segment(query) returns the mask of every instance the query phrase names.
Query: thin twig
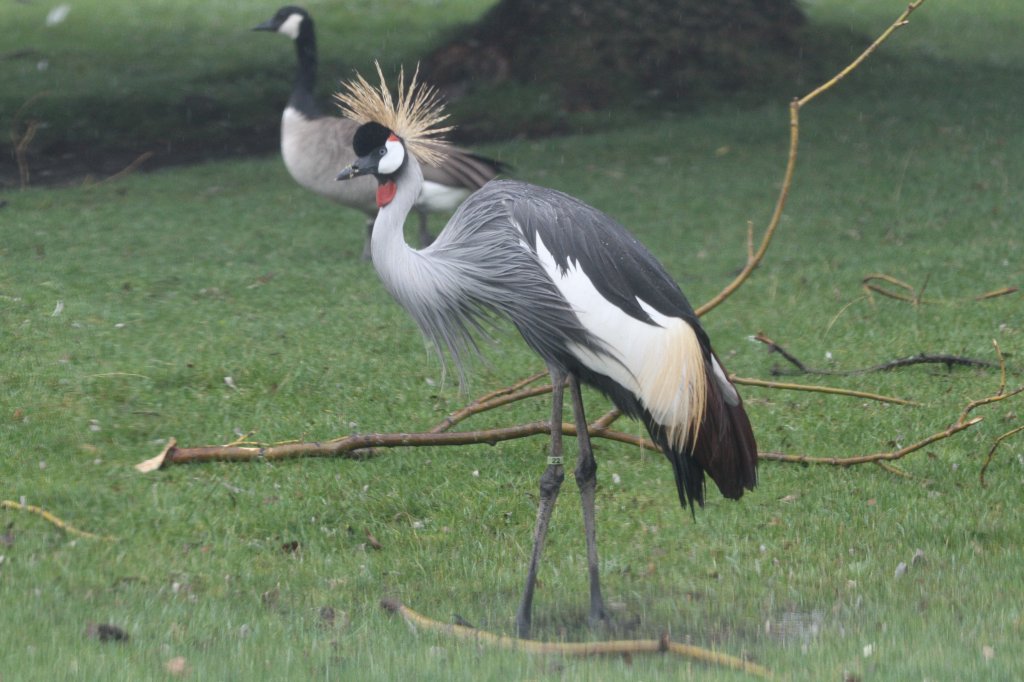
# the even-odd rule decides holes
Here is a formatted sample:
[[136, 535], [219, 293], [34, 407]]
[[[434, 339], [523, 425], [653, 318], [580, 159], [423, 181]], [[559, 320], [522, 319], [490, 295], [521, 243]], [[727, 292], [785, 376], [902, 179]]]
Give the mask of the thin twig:
[[18, 502], [10, 500], [2, 500], [0, 503], [0, 509], [6, 509], [24, 511], [38, 515], [58, 528], [70, 534], [91, 539], [116, 540], [109, 536], [103, 536], [81, 530], [67, 523], [55, 515], [38, 506]]
[[145, 151], [137, 157], [123, 169], [95, 183], [96, 186], [102, 185], [108, 183], [114, 182], [130, 174], [136, 170], [146, 161], [154, 155], [154, 151]]
[[[867, 291], [869, 296], [871, 292], [875, 292], [887, 297], [906, 302], [913, 303], [920, 303], [921, 298], [913, 286], [894, 277], [884, 274], [875, 273], [865, 276], [862, 280], [862, 286]], [[909, 292], [909, 294], [900, 294], [874, 283], [879, 280], [903, 290]]]
[[802, 391], [831, 394], [867, 399], [881, 402], [911, 406], [920, 406], [920, 403], [906, 399], [860, 391], [816, 385], [810, 385], [769, 381], [752, 378], [738, 377], [730, 374], [730, 381], [735, 384], [745, 385], [785, 390]]
[[817, 88], [797, 102], [799, 106], [803, 106], [831, 88], [857, 68], [865, 60], [884, 42], [888, 39], [893, 32], [907, 24], [910, 15], [923, 4], [924, 0], [916, 0], [909, 4], [903, 13], [865, 50], [845, 68], [830, 80]]
[[[1024, 385], [1007, 393], [1001, 389], [995, 394], [979, 400], [969, 401], [955, 422], [943, 430], [930, 435], [912, 444], [897, 450], [850, 457], [818, 457], [771, 452], [759, 452], [759, 459], [771, 461], [808, 465], [817, 464], [846, 467], [868, 463], [892, 462], [939, 441], [946, 439], [983, 421], [983, 416], [970, 417], [971, 413], [977, 408], [1010, 398], [1024, 392]], [[1008, 437], [1015, 432], [1003, 435]], [[1001, 436], [996, 445], [1002, 440]]]
[[[834, 370], [809, 367], [781, 345], [759, 331], [752, 339], [768, 346], [769, 351], [778, 353], [800, 371], [794, 374], [809, 374], [839, 376], [847, 376], [890, 371], [900, 368], [921, 364], [944, 364], [949, 370], [954, 366], [993, 368], [999, 365], [992, 362], [968, 357], [949, 354], [929, 354], [921, 353], [917, 355], [900, 358], [864, 368], [848, 370]], [[771, 372], [776, 375], [785, 374], [780, 370], [775, 369]]]
[[25, 189], [29, 186], [30, 178], [30, 171], [27, 159], [27, 151], [40, 125], [38, 121], [31, 120], [27, 123], [25, 132], [15, 142], [14, 154], [19, 171], [20, 189]]
[[[862, 278], [862, 286], [866, 292], [869, 299], [873, 302], [872, 292], [896, 300], [909, 303], [917, 307], [926, 304], [950, 304], [965, 301], [981, 301], [1012, 294], [1018, 292], [1018, 287], [1011, 286], [1005, 287], [966, 299], [924, 299], [924, 292], [930, 279], [927, 275], [920, 289], [889, 275], [878, 273], [873, 273]], [[875, 282], [880, 281], [909, 293], [906, 294], [900, 293]]]
[[983, 421], [983, 417], [976, 417], [965, 422], [959, 421], [948, 427], [944, 430], [931, 435], [913, 444], [894, 451], [847, 457], [821, 457], [770, 452], [759, 452], [759, 459], [763, 460], [806, 465], [815, 464], [822, 464], [840, 467], [846, 467], [869, 463], [887, 462], [900, 459], [935, 442], [946, 439]]
[[975, 297], [975, 300], [981, 301], [1016, 293], [1020, 289], [1015, 286], [1009, 286], [985, 293]]
[[386, 611], [399, 614], [413, 630], [421, 629], [479, 643], [530, 654], [553, 654], [577, 656], [616, 655], [628, 655], [644, 653], [670, 653], [706, 664], [737, 670], [766, 679], [771, 678], [771, 672], [762, 666], [727, 654], [670, 641], [666, 633], [661, 639], [604, 641], [600, 642], [545, 642], [521, 639], [492, 633], [463, 625], [441, 623], [418, 613], [396, 600], [383, 599], [381, 605]]
[[27, 160], [27, 151], [40, 125], [40, 121], [30, 120], [26, 125], [26, 130], [22, 133], [19, 128], [22, 115], [35, 101], [49, 95], [49, 91], [42, 91], [27, 99], [19, 108], [13, 118], [10, 133], [10, 138], [14, 147], [14, 154], [19, 171], [20, 189], [28, 188], [30, 177], [30, 172]]
[[911, 475], [905, 471], [885, 461], [877, 461], [875, 464], [889, 473], [906, 478], [911, 478]]
[[1024, 432], [1024, 425], [1022, 425], [1010, 430], [996, 438], [987, 455], [984, 463], [979, 473], [979, 482], [982, 487], [987, 487], [987, 483], [985, 479], [985, 475], [989, 466], [993, 460], [995, 452], [1003, 441], [1019, 433]]
[[445, 432], [460, 422], [476, 414], [526, 398], [551, 392], [551, 385], [529, 388], [525, 388], [548, 374], [545, 372], [540, 372], [525, 378], [508, 387], [483, 395], [464, 407], [449, 414], [441, 422], [431, 429], [432, 434]]
[[884, 42], [897, 29], [907, 24], [910, 14], [923, 4], [924, 0], [914, 0], [906, 9], [879, 37], [854, 60], [834, 77], [801, 98], [794, 99], [790, 104], [790, 142], [787, 162], [782, 184], [773, 212], [757, 250], [752, 256], [748, 253], [747, 262], [739, 274], [715, 296], [696, 310], [697, 316], [702, 316], [719, 305], [736, 291], [750, 276], [753, 271], [762, 261], [780, 222], [789, 194], [795, 170], [799, 143], [799, 110], [818, 96], [829, 90], [854, 70]]
[[808, 369], [802, 362], [780, 345], [760, 331], [751, 338], [769, 347], [769, 352], [776, 352], [792, 364], [805, 373], [811, 373]]

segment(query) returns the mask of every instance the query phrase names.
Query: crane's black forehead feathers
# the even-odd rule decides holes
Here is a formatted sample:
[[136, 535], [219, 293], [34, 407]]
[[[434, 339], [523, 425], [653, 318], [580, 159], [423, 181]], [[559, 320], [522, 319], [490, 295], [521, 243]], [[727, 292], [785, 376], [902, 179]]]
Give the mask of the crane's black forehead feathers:
[[389, 137], [393, 133], [390, 129], [378, 123], [370, 121], [362, 125], [356, 130], [353, 140], [353, 149], [358, 157], [365, 156], [374, 150], [384, 145]]

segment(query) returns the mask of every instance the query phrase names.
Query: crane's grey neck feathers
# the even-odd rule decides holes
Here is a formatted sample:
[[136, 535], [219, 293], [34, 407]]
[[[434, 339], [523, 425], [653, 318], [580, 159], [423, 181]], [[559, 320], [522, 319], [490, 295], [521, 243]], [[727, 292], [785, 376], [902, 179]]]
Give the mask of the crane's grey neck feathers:
[[[466, 386], [466, 361], [480, 353], [476, 335], [488, 337], [501, 317], [513, 322], [529, 345], [549, 363], [564, 367], [568, 360], [559, 339], [567, 338], [583, 347], [598, 351], [602, 346], [588, 334], [538, 265], [534, 252], [522, 243], [522, 233], [502, 204], [475, 203], [469, 206], [464, 203], [432, 245], [417, 251], [404, 242], [403, 223], [418, 196], [423, 176], [420, 164], [409, 154], [404, 165], [394, 179], [398, 188], [391, 202], [379, 210], [372, 234], [371, 249], [374, 266], [388, 291], [404, 307], [437, 350], [443, 362], [447, 353], [456, 368], [461, 386]], [[508, 282], [516, 281], [516, 290], [509, 289]]]

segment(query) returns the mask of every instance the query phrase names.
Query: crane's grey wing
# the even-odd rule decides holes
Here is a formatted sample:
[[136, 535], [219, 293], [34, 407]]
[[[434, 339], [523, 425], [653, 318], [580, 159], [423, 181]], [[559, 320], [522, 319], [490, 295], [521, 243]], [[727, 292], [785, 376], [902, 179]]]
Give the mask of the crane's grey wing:
[[502, 180], [488, 186], [509, 193], [512, 218], [522, 231], [525, 241], [541, 251], [541, 260], [549, 259], [564, 281], [558, 284], [586, 320], [583, 325], [600, 342], [608, 342], [626, 371], [583, 350], [573, 353], [580, 362], [574, 369], [583, 380], [605, 392], [625, 412], [641, 418], [672, 463], [681, 503], [703, 502], [703, 471], [708, 472], [726, 497], [737, 497], [756, 483], [756, 444], [740, 399], [711, 348], [710, 341], [680, 288], [656, 258], [624, 227], [600, 211], [568, 195], [552, 190]]
[[430, 312], [430, 319], [418, 320], [438, 347], [449, 350], [462, 375], [462, 357], [476, 349], [475, 335], [487, 334], [499, 318], [510, 321], [534, 350], [549, 364], [567, 366], [566, 343], [573, 343], [586, 348], [598, 349], [599, 345], [580, 324], [573, 311], [539, 263], [535, 252], [526, 242], [513, 214], [514, 203], [506, 188], [520, 184], [500, 181], [487, 184], [461, 204], [434, 243], [419, 253], [431, 263], [431, 279], [444, 281], [444, 286], [430, 287], [433, 300], [419, 307]]
[[[662, 314], [683, 319], [696, 328], [700, 328], [699, 320], [676, 282], [645, 246], [622, 225], [604, 213], [569, 195], [551, 189], [530, 188], [530, 204], [521, 204], [515, 214], [520, 220], [528, 241], [532, 243], [538, 232], [563, 273], [569, 268], [572, 260], [580, 267], [604, 298], [635, 319], [652, 324], [653, 320], [638, 301], [642, 300]], [[702, 345], [708, 344], [701, 328]]]

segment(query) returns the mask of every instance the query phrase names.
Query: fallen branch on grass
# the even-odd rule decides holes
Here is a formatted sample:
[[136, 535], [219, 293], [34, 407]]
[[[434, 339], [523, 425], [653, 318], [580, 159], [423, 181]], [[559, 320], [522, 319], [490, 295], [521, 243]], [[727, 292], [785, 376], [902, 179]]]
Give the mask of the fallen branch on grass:
[[114, 540], [115, 538], [108, 536], [103, 536], [78, 529], [64, 521], [55, 515], [38, 506], [3, 499], [0, 503], [0, 509], [6, 509], [24, 511], [38, 515], [58, 528], [70, 534], [82, 537], [93, 539]]
[[[159, 454], [135, 466], [138, 471], [145, 473], [174, 464], [210, 462], [274, 461], [310, 457], [338, 457], [365, 460], [375, 448], [488, 444], [538, 435], [550, 435], [550, 423], [546, 421], [469, 431], [451, 432], [450, 428], [472, 416], [524, 399], [550, 393], [551, 385], [532, 387], [528, 384], [544, 375], [534, 375], [511, 386], [488, 394], [451, 413], [427, 432], [358, 434], [317, 442], [292, 441], [266, 445], [242, 440], [218, 446], [180, 447], [172, 437]], [[731, 377], [735, 383], [778, 389], [812, 391], [908, 405], [916, 404], [906, 399], [830, 387], [789, 384], [737, 377]], [[647, 438], [611, 429], [611, 425], [621, 414], [614, 408], [589, 424], [588, 431], [591, 437], [620, 442], [655, 451], [659, 448]], [[567, 435], [576, 436], [575, 424], [563, 423], [563, 432]]]
[[[277, 461], [309, 457], [339, 457], [355, 459], [366, 459], [375, 448], [488, 444], [538, 435], [550, 435], [549, 422], [533, 422], [519, 425], [463, 432], [386, 433], [353, 435], [322, 442], [292, 442], [276, 445], [234, 445], [179, 448], [173, 437], [158, 456], [135, 465], [138, 471], [146, 473], [174, 464], [212, 462]], [[945, 429], [897, 450], [849, 457], [821, 457], [770, 452], [759, 452], [758, 457], [763, 460], [799, 464], [825, 464], [844, 467], [869, 463], [880, 463], [900, 459], [935, 442], [946, 439], [981, 422], [983, 417], [968, 418], [969, 414], [978, 407], [1012, 397], [1024, 391], [1024, 386], [1013, 391], [970, 402], [955, 422]], [[607, 423], [619, 414], [612, 410], [599, 420], [592, 422], [588, 430], [592, 437], [622, 442], [657, 452], [657, 446], [648, 439], [608, 428]], [[563, 432], [571, 437], [576, 435], [575, 424], [563, 423]], [[1024, 429], [1016, 429], [999, 438], [1000, 442]], [[871, 397], [870, 393], [860, 397]]]
[[[947, 302], [949, 301], [929, 300], [924, 299], [924, 291], [927, 285], [927, 278], [919, 289], [901, 280], [886, 274], [875, 273], [865, 276], [862, 280], [862, 286], [865, 290], [869, 299], [873, 302], [873, 292], [892, 299], [910, 303], [916, 306], [933, 303]], [[1002, 288], [975, 296], [969, 299], [975, 301], [986, 300], [1012, 294], [1018, 291], [1018, 287], [1011, 286]], [[908, 293], [900, 293], [885, 286], [886, 284]]]
[[[941, 364], [950, 369], [955, 366], [962, 366], [988, 368], [994, 368], [1000, 366], [996, 363], [968, 357], [949, 354], [928, 354], [922, 353], [912, 356], [901, 358], [864, 368], [848, 370], [832, 370], [809, 367], [781, 345], [768, 337], [763, 332], [759, 332], [750, 338], [767, 346], [770, 352], [774, 352], [779, 354], [799, 370], [788, 374], [810, 374], [840, 376], [846, 376], [889, 371], [899, 368], [922, 364]], [[772, 374], [776, 376], [787, 374], [779, 369], [773, 369]]]
[[[357, 434], [322, 442], [292, 442], [276, 445], [258, 446], [246, 445], [210, 446], [179, 448], [172, 437], [159, 455], [135, 466], [138, 471], [145, 473], [174, 464], [210, 462], [274, 461], [311, 457], [339, 457], [365, 460], [373, 449], [424, 446], [448, 446], [482, 444], [493, 445], [499, 442], [533, 436], [550, 434], [550, 422], [532, 422], [513, 426], [462, 432], [433, 432]], [[591, 435], [656, 450], [656, 446], [647, 439], [596, 426], [596, 422], [589, 427]], [[563, 423], [563, 433], [572, 436], [576, 435], [575, 424]]]
[[989, 466], [993, 460], [996, 451], [1003, 441], [1019, 433], [1024, 432], [1024, 425], [1022, 425], [1010, 430], [996, 438], [987, 455], [984, 463], [979, 473], [979, 482], [982, 487], [987, 487], [987, 483], [985, 479], [985, 475]]
[[911, 400], [856, 390], [814, 385], [810, 385], [771, 381], [730, 375], [730, 380], [735, 384], [754, 386], [765, 388], [822, 393], [867, 399], [882, 402], [910, 406], [920, 406], [921, 403]]
[[436, 621], [416, 612], [396, 600], [384, 599], [380, 605], [387, 611], [401, 615], [407, 624], [415, 631], [419, 629], [448, 635], [458, 639], [468, 640], [481, 644], [532, 654], [550, 654], [576, 656], [614, 655], [627, 656], [644, 653], [669, 653], [706, 664], [737, 670], [766, 679], [772, 678], [770, 671], [762, 666], [730, 655], [690, 645], [670, 641], [666, 633], [660, 639], [587, 642], [544, 642], [499, 635], [463, 625], [449, 624]]
[[[272, 445], [250, 444], [240, 440], [223, 446], [179, 447], [173, 437], [158, 455], [136, 465], [138, 472], [147, 473], [174, 464], [210, 462], [276, 461], [309, 457], [336, 457], [363, 459], [373, 455], [373, 449], [405, 447], [488, 444], [550, 433], [550, 422], [538, 422], [461, 432], [447, 431], [453, 426], [473, 416], [510, 403], [550, 392], [551, 386], [530, 387], [530, 383], [544, 375], [534, 375], [511, 386], [485, 395], [445, 417], [439, 424], [426, 432], [359, 434], [318, 442], [293, 441]], [[1005, 361], [997, 343], [993, 341], [1001, 370], [998, 391], [985, 398], [969, 402], [954, 422], [944, 429], [897, 450], [845, 457], [823, 457], [772, 452], [758, 452], [759, 459], [794, 464], [824, 464], [843, 467], [872, 463], [900, 476], [905, 474], [887, 463], [904, 457], [927, 446], [955, 435], [983, 421], [983, 417], [970, 417], [977, 408], [1007, 399], [1024, 392], [1024, 385], [1007, 393]], [[587, 426], [591, 437], [616, 441], [655, 451], [660, 449], [649, 439], [611, 429], [611, 425], [621, 414], [616, 410], [611, 410]], [[733, 377], [735, 383], [779, 389], [811, 391], [838, 394], [893, 403], [915, 404], [907, 400], [868, 393], [828, 387], [799, 385]], [[1013, 430], [998, 438], [987, 458], [985, 469], [999, 443], [1024, 429]], [[575, 424], [562, 423], [565, 435], [576, 436]]]
[[[1001, 371], [999, 385], [995, 393], [987, 397], [968, 402], [955, 421], [946, 428], [909, 445], [893, 451], [847, 457], [813, 457], [780, 453], [759, 453], [759, 458], [771, 461], [804, 464], [821, 464], [844, 467], [869, 463], [879, 464], [888, 470], [887, 463], [902, 458], [931, 444], [946, 439], [983, 421], [982, 416], [970, 417], [971, 413], [978, 408], [1008, 399], [1024, 392], [1024, 385], [1008, 392], [1006, 388], [1006, 370], [1004, 358], [997, 342], [993, 340], [993, 345], [997, 354]], [[992, 447], [981, 473], [984, 485], [984, 472], [995, 450], [1002, 441], [1024, 430], [1023, 426], [999, 436]]]

